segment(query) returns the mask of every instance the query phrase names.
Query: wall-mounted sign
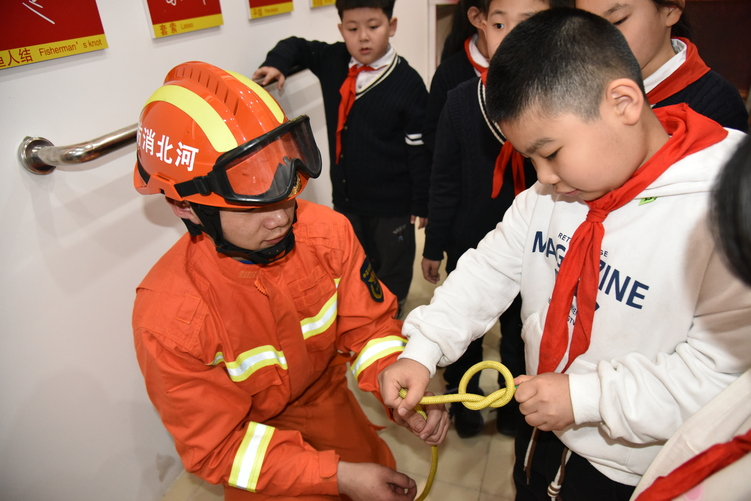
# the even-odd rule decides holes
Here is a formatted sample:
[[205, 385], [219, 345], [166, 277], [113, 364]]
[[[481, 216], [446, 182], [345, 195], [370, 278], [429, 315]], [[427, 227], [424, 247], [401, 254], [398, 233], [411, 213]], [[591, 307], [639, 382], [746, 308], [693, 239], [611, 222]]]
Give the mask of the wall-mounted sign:
[[250, 19], [255, 19], [291, 12], [294, 8], [292, 0], [248, 0], [250, 9]]
[[3, 0], [2, 11], [0, 15], [0, 69], [8, 68], [103, 49], [108, 47], [102, 24], [95, 0]]
[[159, 38], [223, 25], [223, 20], [219, 0], [145, 0], [151, 20], [154, 38]]
[[336, 0], [311, 0], [311, 7], [313, 8], [325, 6], [334, 5], [336, 2]]

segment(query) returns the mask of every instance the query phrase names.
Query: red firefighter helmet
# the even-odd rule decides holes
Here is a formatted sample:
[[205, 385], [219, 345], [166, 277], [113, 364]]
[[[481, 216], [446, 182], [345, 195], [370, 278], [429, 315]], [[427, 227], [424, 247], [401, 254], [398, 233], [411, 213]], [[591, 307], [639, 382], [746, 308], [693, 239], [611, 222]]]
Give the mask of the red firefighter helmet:
[[140, 115], [137, 142], [137, 161], [134, 174], [134, 185], [141, 194], [161, 193], [170, 198], [221, 208], [251, 208], [280, 202], [294, 197], [302, 191], [310, 177], [317, 178], [321, 171], [321, 158], [306, 115], [289, 120], [275, 99], [259, 85], [246, 77], [202, 62], [187, 62], [177, 66], [168, 73], [164, 83], [147, 101]]

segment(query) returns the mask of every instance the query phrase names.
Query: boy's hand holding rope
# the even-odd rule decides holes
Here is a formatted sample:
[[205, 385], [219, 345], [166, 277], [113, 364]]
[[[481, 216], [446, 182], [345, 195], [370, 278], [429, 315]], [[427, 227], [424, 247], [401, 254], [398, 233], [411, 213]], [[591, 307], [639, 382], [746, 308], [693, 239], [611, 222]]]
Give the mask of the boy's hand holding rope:
[[[407, 359], [403, 359], [383, 371], [379, 377], [382, 394], [387, 405], [399, 404], [395, 407], [395, 412], [412, 430], [417, 423], [414, 415], [410, 416], [410, 412], [412, 408], [427, 421], [428, 417], [422, 409], [422, 405], [444, 404], [454, 402], [461, 402], [468, 408], [472, 410], [479, 410], [489, 406], [496, 408], [505, 405], [513, 398], [515, 390], [514, 379], [509, 370], [499, 362], [491, 361], [480, 362], [469, 369], [460, 381], [458, 393], [449, 395], [436, 396], [410, 397], [407, 388], [412, 388], [413, 395], [423, 395], [429, 381], [430, 375], [426, 368], [417, 362]], [[474, 374], [486, 368], [494, 368], [504, 376], [506, 387], [496, 391], [487, 396], [483, 396], [466, 393], [467, 385]], [[431, 446], [432, 461], [430, 473], [423, 493], [416, 500], [421, 501], [427, 497], [436, 473], [438, 460], [437, 445], [441, 443], [445, 437], [445, 429], [441, 430], [439, 441], [434, 438], [436, 431], [426, 424], [419, 430], [426, 431], [419, 436]], [[385, 388], [383, 383], [389, 372], [394, 372], [393, 378], [399, 383], [398, 394], [403, 401], [399, 402], [393, 395], [394, 388]]]

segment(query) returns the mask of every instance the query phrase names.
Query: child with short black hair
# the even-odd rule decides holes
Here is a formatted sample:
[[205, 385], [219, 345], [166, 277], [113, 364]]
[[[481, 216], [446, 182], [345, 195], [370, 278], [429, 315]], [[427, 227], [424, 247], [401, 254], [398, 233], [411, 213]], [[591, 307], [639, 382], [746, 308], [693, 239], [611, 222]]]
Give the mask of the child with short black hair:
[[[713, 180], [745, 135], [722, 127], [683, 104], [652, 110], [645, 98], [640, 67], [619, 30], [599, 16], [575, 9], [551, 9], [535, 15], [510, 32], [491, 61], [487, 87], [488, 112], [517, 150], [533, 160], [539, 183], [519, 195], [496, 229], [465, 254], [429, 304], [415, 309], [407, 318], [402, 332], [410, 339], [401, 358], [379, 376], [384, 401], [402, 415], [409, 415], [439, 363], [447, 366], [486, 330], [521, 290], [527, 370], [536, 376], [518, 376], [516, 397], [528, 425], [517, 432], [515, 479], [518, 499], [628, 499], [644, 471], [665, 442], [684, 421], [751, 367], [751, 291], [727, 269], [712, 240], [708, 211]], [[409, 392], [403, 401], [396, 394], [402, 386]]]
[[623, 34], [641, 67], [648, 101], [655, 108], [686, 102], [693, 110], [714, 120], [724, 127], [728, 127], [748, 132], [748, 112], [738, 91], [731, 83], [708, 67], [700, 57], [697, 48], [689, 38], [690, 29], [683, 15], [686, 0], [633, 0], [621, 3], [614, 0], [576, 0], [577, 7], [601, 15], [616, 25]]
[[[477, 72], [477, 76], [450, 90], [438, 123], [431, 174], [429, 205], [429, 223], [426, 228], [422, 265], [424, 279], [437, 284], [442, 259], [446, 253], [445, 273], [453, 272], [460, 256], [467, 250], [474, 247], [499, 222], [517, 194], [535, 183], [536, 176], [531, 163], [521, 160], [514, 162], [503, 156], [502, 149], [506, 139], [499, 127], [487, 118], [485, 89], [488, 61], [504, 38], [518, 23], [539, 11], [549, 8], [574, 3], [558, 0], [476, 0], [465, 14], [477, 29], [477, 36], [465, 42], [465, 52], [453, 56], [440, 66], [433, 81], [428, 107], [428, 116], [440, 95], [440, 84], [447, 82], [453, 68], [464, 58], [465, 64]], [[499, 319], [501, 331], [500, 358], [514, 375], [525, 374], [524, 346], [521, 336], [521, 299], [517, 298]], [[483, 337], [473, 341], [458, 360], [445, 368], [443, 375], [448, 393], [455, 393], [465, 372], [483, 359]], [[464, 439], [482, 432], [484, 424], [481, 412], [468, 409], [460, 403], [452, 403], [451, 416], [458, 435]], [[520, 416], [515, 401], [496, 411], [496, 430], [503, 434], [513, 436]], [[481, 393], [478, 373], [469, 381], [467, 391], [477, 394]], [[429, 130], [426, 117], [425, 138], [428, 145]], [[500, 167], [500, 175], [496, 183], [496, 172]]]
[[398, 298], [401, 312], [410, 287], [416, 246], [414, 224], [419, 216], [420, 229], [426, 223], [430, 169], [428, 155], [422, 140], [422, 129], [428, 93], [422, 78], [390, 45], [389, 39], [396, 31], [397, 19], [392, 17], [394, 0], [337, 0], [336, 5], [342, 22], [338, 25], [344, 41], [333, 44], [293, 37], [280, 41], [268, 54], [266, 60], [252, 77], [265, 85], [277, 78], [282, 86], [284, 77], [293, 66], [302, 66], [311, 70], [320, 80], [327, 124], [334, 209], [348, 217], [370, 260], [378, 277]]

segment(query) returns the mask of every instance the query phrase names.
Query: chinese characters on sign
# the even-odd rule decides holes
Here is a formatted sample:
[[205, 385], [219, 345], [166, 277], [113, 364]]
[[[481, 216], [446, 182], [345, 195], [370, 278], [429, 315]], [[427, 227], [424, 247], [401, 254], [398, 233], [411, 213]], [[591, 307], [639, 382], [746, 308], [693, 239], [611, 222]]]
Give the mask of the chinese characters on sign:
[[250, 9], [250, 18], [255, 19], [291, 12], [294, 8], [292, 0], [248, 0]]
[[311, 7], [314, 8], [318, 7], [334, 5], [336, 2], [336, 0], [311, 0]]
[[223, 20], [219, 0], [146, 0], [152, 25], [153, 37], [159, 38], [223, 25]]
[[[187, 171], [192, 171], [194, 167], [194, 162], [199, 149], [179, 142], [177, 143], [177, 147], [171, 143], [170, 137], [162, 134], [160, 138], [155, 141], [157, 134], [153, 129], [143, 128], [139, 125], [137, 137], [138, 144], [141, 148], [142, 152], [155, 156], [160, 160], [168, 164], [173, 164], [178, 167], [184, 165]], [[170, 152], [173, 148], [175, 152]]]
[[0, 69], [8, 68], [61, 57], [104, 49], [108, 46], [95, 0], [4, 0], [0, 22]]

